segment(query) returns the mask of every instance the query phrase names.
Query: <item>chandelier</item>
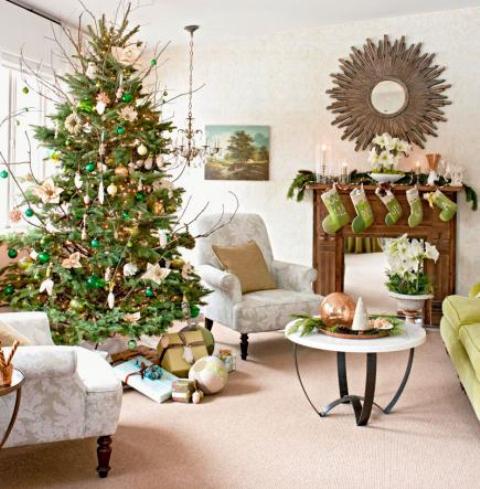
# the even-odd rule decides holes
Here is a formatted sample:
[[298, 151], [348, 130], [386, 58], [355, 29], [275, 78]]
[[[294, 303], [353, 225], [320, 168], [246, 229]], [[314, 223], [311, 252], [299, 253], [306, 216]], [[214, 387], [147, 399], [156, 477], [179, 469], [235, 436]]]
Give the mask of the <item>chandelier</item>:
[[185, 27], [185, 30], [190, 33], [189, 54], [189, 79], [188, 102], [188, 113], [185, 128], [178, 130], [172, 150], [173, 155], [176, 161], [180, 164], [190, 166], [200, 166], [205, 164], [207, 158], [219, 153], [220, 149], [216, 143], [212, 146], [208, 145], [203, 131], [199, 129], [195, 129], [193, 123], [194, 120], [192, 110], [193, 84], [194, 32], [199, 29], [199, 25], [190, 25]]

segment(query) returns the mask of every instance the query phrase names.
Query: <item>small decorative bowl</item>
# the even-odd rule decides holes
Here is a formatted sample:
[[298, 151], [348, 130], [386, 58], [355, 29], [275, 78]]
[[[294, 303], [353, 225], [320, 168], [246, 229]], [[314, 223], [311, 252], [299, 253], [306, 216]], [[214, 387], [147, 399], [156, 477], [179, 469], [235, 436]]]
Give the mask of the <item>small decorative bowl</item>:
[[371, 178], [380, 183], [394, 183], [403, 178], [406, 175], [403, 173], [377, 173], [371, 172], [369, 174]]

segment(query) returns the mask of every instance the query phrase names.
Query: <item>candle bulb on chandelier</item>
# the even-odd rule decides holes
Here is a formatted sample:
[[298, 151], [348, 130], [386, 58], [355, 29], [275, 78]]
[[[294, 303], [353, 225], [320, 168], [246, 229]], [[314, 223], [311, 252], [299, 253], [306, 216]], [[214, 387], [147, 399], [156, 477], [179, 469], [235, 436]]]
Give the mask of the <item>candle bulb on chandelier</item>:
[[348, 164], [347, 162], [343, 162], [341, 166], [341, 182], [344, 183], [348, 183]]

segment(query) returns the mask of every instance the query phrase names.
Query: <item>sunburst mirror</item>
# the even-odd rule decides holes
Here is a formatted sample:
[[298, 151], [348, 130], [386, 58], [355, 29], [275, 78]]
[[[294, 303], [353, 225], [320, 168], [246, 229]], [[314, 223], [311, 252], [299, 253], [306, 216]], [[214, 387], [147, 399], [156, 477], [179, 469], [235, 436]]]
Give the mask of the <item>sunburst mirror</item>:
[[328, 107], [336, 116], [332, 123], [343, 130], [342, 139], [355, 141], [355, 151], [367, 149], [376, 134], [388, 133], [424, 148], [427, 136], [437, 136], [437, 123], [446, 120], [442, 107], [451, 103], [444, 93], [450, 86], [440, 77], [446, 68], [433, 64], [435, 54], [422, 53], [422, 43], [407, 45], [404, 37], [392, 43], [386, 35], [377, 44], [368, 38], [362, 49], [353, 47], [348, 59], [340, 59], [341, 73], [332, 74], [334, 87], [326, 91], [335, 101]]

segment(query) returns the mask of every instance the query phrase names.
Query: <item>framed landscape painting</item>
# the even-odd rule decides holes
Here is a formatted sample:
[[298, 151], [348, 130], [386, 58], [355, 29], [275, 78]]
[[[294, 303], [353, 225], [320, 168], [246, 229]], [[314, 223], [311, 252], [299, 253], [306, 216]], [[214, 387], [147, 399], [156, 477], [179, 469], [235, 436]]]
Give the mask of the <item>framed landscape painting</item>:
[[220, 147], [220, 151], [216, 155], [209, 157], [205, 166], [205, 180], [269, 180], [269, 174], [270, 130], [269, 126], [243, 125], [207, 125], [206, 129], [207, 145]]

